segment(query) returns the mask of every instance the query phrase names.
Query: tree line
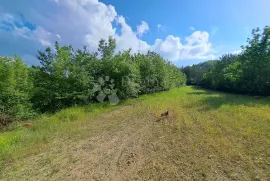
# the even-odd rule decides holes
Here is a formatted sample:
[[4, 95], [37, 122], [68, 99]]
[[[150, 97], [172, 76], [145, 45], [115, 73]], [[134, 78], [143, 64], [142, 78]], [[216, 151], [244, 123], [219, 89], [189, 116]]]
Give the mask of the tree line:
[[216, 61], [214, 60], [210, 60], [201, 63], [189, 66], [183, 67], [181, 67], [181, 70], [186, 74], [187, 80], [187, 85], [201, 85], [202, 77], [203, 79], [203, 74], [209, 71], [213, 66]]
[[247, 94], [252, 95], [261, 95], [270, 96], [270, 29], [267, 25], [262, 31], [259, 28], [252, 30], [252, 38], [247, 38], [247, 45], [240, 47], [242, 48], [241, 53], [237, 54], [228, 54], [222, 55], [219, 60], [206, 62], [206, 63], [181, 68], [187, 75], [187, 79], [189, 84], [196, 84], [201, 86], [207, 88], [235, 93]]
[[108, 41], [100, 40], [98, 51], [94, 52], [89, 52], [86, 47], [76, 50], [71, 46], [60, 46], [57, 41], [54, 48], [49, 47], [42, 51], [38, 51], [37, 57], [40, 62], [39, 66], [27, 66], [20, 57], [16, 56], [14, 58], [6, 57], [0, 57], [0, 122], [4, 123], [16, 119], [28, 118], [40, 113], [51, 112], [72, 106], [92, 103], [97, 101], [96, 97], [101, 92], [106, 95], [116, 94], [121, 100], [133, 97], [137, 97], [142, 94], [154, 93], [167, 90], [185, 85], [187, 76], [174, 65], [168, 61], [164, 60], [161, 56], [154, 52], [131, 54], [131, 50], [121, 51], [115, 54], [116, 40], [109, 36]]

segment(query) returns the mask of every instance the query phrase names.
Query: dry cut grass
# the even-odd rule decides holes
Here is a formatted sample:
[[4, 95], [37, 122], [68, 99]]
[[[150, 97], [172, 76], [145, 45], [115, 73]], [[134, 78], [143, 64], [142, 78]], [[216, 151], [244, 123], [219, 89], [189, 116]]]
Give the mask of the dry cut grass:
[[[252, 97], [214, 92], [200, 89], [195, 87], [185, 87], [166, 92], [150, 95], [145, 95], [138, 99], [129, 100], [115, 107], [97, 105], [68, 109], [51, 116], [43, 116], [37, 120], [33, 121], [33, 127], [28, 129], [16, 125], [13, 130], [0, 134], [1, 174], [3, 180], [270, 180], [270, 100], [266, 98], [256, 100]], [[158, 121], [160, 115], [165, 109], [169, 110], [169, 117]]]

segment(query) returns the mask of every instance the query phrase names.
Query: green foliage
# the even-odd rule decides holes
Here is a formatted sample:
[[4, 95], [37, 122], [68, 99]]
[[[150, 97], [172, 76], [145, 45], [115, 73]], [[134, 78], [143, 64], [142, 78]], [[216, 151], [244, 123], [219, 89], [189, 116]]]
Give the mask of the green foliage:
[[115, 39], [109, 36], [108, 43], [102, 39], [99, 43], [98, 53], [89, 53], [86, 49], [74, 51], [71, 46], [60, 47], [57, 41], [55, 45], [56, 52], [52, 52], [51, 48], [47, 48], [44, 52], [40, 52], [38, 57], [42, 66], [38, 67], [33, 67], [34, 89], [32, 100], [34, 108], [42, 112], [55, 111], [69, 106], [84, 104], [96, 101], [96, 96], [100, 93], [93, 88], [100, 85], [99, 79], [109, 78], [110, 82], [105, 82], [101, 86], [102, 90], [106, 95], [115, 94], [121, 99], [125, 99], [131, 97], [136, 97], [140, 94], [151, 93], [166, 90], [185, 85], [185, 75], [173, 65], [168, 62], [164, 61], [162, 57], [151, 51], [147, 55], [139, 54], [131, 55], [130, 50], [119, 52], [114, 55], [116, 44]]
[[[257, 28], [252, 31], [252, 39], [247, 40], [247, 45], [242, 47], [242, 52], [237, 55], [227, 54], [222, 56], [219, 60], [214, 62], [214, 66], [207, 71], [203, 75], [202, 81], [199, 85], [209, 88], [220, 90], [233, 92], [240, 93], [244, 93], [256, 95], [258, 94], [263, 95], [270, 95], [270, 28], [266, 26], [262, 32]], [[189, 74], [188, 75], [188, 81], [194, 77]], [[183, 68], [186, 70], [187, 68]]]
[[126, 51], [120, 52], [110, 59], [109, 61], [103, 58], [102, 59], [103, 76], [109, 76], [113, 81], [114, 79], [115, 88], [117, 92], [118, 97], [123, 98], [133, 97], [137, 95], [139, 91], [139, 80], [140, 74], [137, 68], [137, 67], [136, 63], [132, 61], [132, 55], [130, 54], [130, 50]]
[[108, 43], [103, 39], [102, 38], [99, 42], [99, 46], [98, 50], [102, 56], [103, 61], [104, 59], [108, 59], [112, 58], [116, 47], [116, 43], [115, 39], [114, 39], [110, 36], [109, 35]]
[[253, 37], [252, 39], [248, 39], [248, 45], [242, 47], [244, 51], [243, 55], [240, 57], [241, 65], [242, 63], [243, 75], [243, 89], [247, 89], [249, 93], [258, 93], [266, 95], [270, 95], [270, 28], [266, 26], [261, 34], [258, 28], [252, 31]]
[[148, 52], [147, 55], [139, 54], [134, 55], [134, 61], [137, 63], [140, 74], [140, 94], [144, 94], [157, 92], [167, 90], [185, 85], [186, 77], [184, 73], [179, 70], [176, 66], [167, 61], [164, 61], [162, 57], [154, 52]]
[[213, 66], [216, 61], [214, 60], [210, 60], [212, 61], [208, 61], [200, 63], [195, 65], [183, 67], [180, 69], [186, 74], [187, 78], [187, 85], [200, 85], [203, 77], [203, 74], [209, 71]]
[[31, 105], [29, 100], [31, 96], [32, 84], [28, 72], [29, 72], [28, 68], [22, 61], [20, 57], [15, 56], [14, 58], [0, 57], [0, 115], [0, 124], [7, 124], [5, 122], [15, 118], [20, 117], [20, 118], [27, 117], [33, 114], [31, 110]]
[[92, 99], [93, 95], [92, 89], [93, 85], [93, 81], [94, 77], [88, 71], [91, 65], [95, 63], [96, 56], [94, 56], [87, 52], [86, 49], [74, 51], [71, 46], [67, 46], [59, 47], [57, 41], [55, 45], [56, 52], [52, 52], [50, 48], [47, 48], [45, 52], [39, 52], [38, 58], [43, 66], [33, 67], [32, 73], [34, 82], [34, 90], [32, 98], [33, 106], [36, 109], [42, 112], [51, 111], [55, 111], [67, 107], [79, 104], [87, 103]]
[[[27, 67], [20, 58], [16, 57], [14, 59], [4, 58], [0, 58], [0, 87], [1, 115], [24, 117], [33, 110], [40, 113], [49, 112], [53, 112], [68, 107], [96, 102], [96, 97], [101, 91], [107, 95], [115, 94], [121, 99], [136, 97], [141, 94], [152, 93], [167, 90], [185, 85], [186, 79], [185, 74], [180, 71], [176, 66], [165, 60], [159, 55], [153, 52], [148, 52], [148, 54], [130, 54], [131, 50], [128, 50], [115, 53], [116, 43], [115, 39], [109, 36], [108, 42], [103, 39], [99, 42], [98, 52], [90, 53], [86, 48], [75, 50], [70, 46], [60, 46], [57, 41], [54, 48], [49, 47], [42, 51], [38, 51], [37, 57], [40, 61], [40, 66]], [[101, 85], [100, 79], [108, 79]], [[98, 86], [101, 90], [95, 90]]]

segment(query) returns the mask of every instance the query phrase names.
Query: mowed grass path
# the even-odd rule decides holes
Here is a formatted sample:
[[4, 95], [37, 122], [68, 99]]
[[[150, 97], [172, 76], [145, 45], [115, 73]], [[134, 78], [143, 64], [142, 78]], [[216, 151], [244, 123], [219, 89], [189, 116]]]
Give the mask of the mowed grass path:
[[[0, 134], [0, 161], [1, 167], [0, 180], [270, 180], [270, 98], [256, 100], [252, 97], [209, 91], [194, 87], [184, 87], [166, 92], [150, 95], [144, 95], [137, 99], [128, 100], [116, 106], [111, 106], [103, 104], [72, 108], [64, 110], [51, 116], [45, 115], [33, 121], [33, 127], [29, 129], [23, 128], [21, 124], [13, 125], [12, 130]], [[157, 122], [159, 116], [165, 109], [169, 110], [169, 117]]]

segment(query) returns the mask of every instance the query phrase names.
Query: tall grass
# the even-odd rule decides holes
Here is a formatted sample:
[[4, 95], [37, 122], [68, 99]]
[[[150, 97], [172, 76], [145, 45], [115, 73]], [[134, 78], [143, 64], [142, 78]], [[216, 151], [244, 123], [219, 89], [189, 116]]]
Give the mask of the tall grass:
[[[0, 133], [0, 166], [4, 166], [4, 163], [12, 162], [16, 158], [30, 154], [38, 153], [41, 149], [45, 149], [44, 145], [50, 141], [55, 138], [60, 139], [64, 136], [71, 136], [79, 133], [81, 129], [80, 124], [94, 118], [102, 113], [110, 110], [115, 107], [108, 106], [110, 105], [106, 103], [101, 103], [85, 106], [79, 107], [75, 107], [63, 110], [53, 115], [43, 115], [33, 120], [27, 121], [33, 125], [29, 128], [24, 127], [22, 122], [16, 122], [11, 125], [8, 131]], [[74, 121], [78, 125], [74, 127]]]

